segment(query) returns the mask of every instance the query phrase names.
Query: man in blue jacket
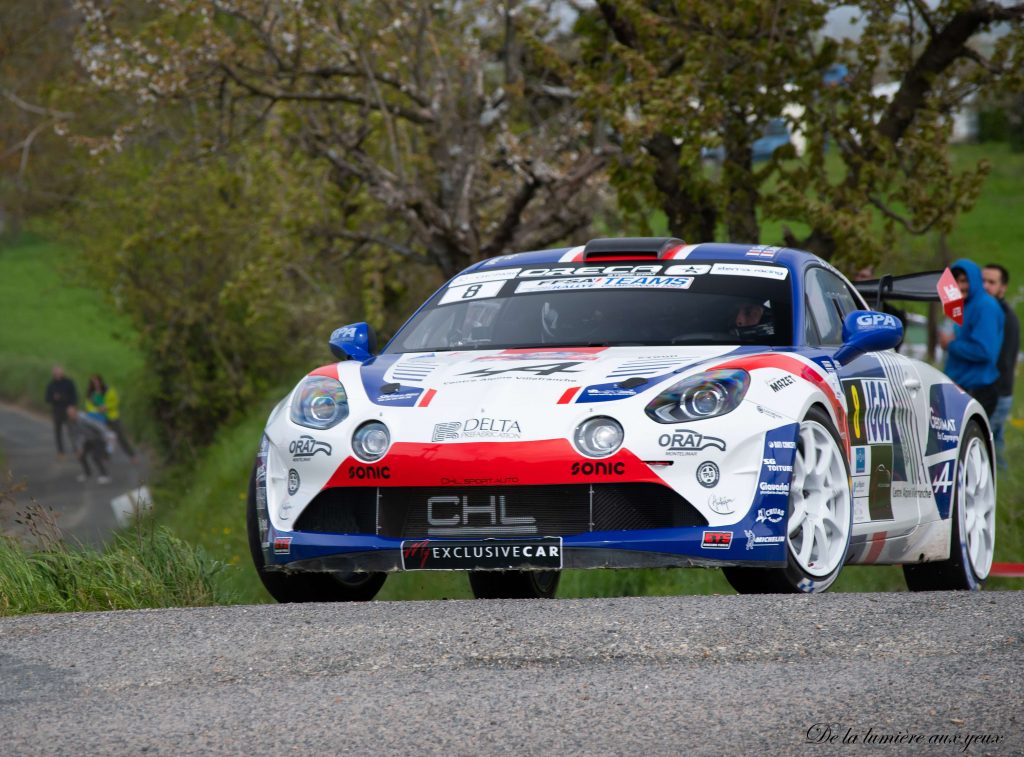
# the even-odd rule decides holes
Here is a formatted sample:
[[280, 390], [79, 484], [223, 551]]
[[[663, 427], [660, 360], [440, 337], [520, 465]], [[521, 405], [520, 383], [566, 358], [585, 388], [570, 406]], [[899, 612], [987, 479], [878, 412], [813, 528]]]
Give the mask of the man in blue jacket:
[[1000, 376], [998, 361], [1003, 341], [1004, 313], [997, 300], [985, 291], [981, 269], [976, 263], [967, 259], [958, 259], [950, 267], [965, 300], [962, 326], [955, 327], [953, 334], [940, 334], [939, 343], [947, 351], [946, 374], [979, 402], [990, 417], [995, 412], [999, 396], [998, 383]]

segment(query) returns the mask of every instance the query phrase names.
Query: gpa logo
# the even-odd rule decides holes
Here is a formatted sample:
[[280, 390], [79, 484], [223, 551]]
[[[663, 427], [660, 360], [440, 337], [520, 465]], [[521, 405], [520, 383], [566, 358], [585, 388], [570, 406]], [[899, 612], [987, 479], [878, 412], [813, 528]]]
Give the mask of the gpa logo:
[[273, 550], [275, 554], [290, 554], [290, 545], [292, 541], [292, 537], [275, 537], [273, 543]]
[[733, 533], [730, 531], [704, 531], [702, 536], [701, 549], [728, 549], [731, 544]]
[[877, 327], [894, 328], [899, 325], [898, 320], [892, 315], [881, 313], [872, 313], [858, 316], [856, 320], [858, 326], [865, 327]]
[[317, 454], [321, 452], [330, 457], [332, 453], [332, 448], [330, 444], [326, 442], [318, 440], [308, 435], [302, 435], [298, 439], [291, 441], [288, 448], [293, 457], [293, 461], [308, 461]]
[[726, 447], [724, 440], [685, 429], [677, 429], [673, 432], [663, 434], [659, 437], [658, 444], [670, 455], [689, 455], [710, 447], [725, 451]]

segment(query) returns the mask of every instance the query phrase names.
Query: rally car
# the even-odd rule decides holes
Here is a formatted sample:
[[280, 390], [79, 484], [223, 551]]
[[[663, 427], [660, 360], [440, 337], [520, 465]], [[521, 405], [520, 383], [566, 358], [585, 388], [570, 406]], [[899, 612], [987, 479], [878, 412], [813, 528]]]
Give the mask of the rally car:
[[981, 406], [936, 369], [893, 351], [903, 336], [898, 318], [869, 308], [861, 294], [836, 269], [812, 254], [787, 248], [711, 243], [687, 245], [673, 238], [596, 239], [582, 246], [501, 256], [474, 264], [438, 290], [378, 353], [372, 329], [365, 322], [336, 329], [329, 342], [338, 361], [312, 370], [271, 413], [256, 457], [248, 498], [249, 539], [254, 562], [267, 589], [279, 601], [339, 601], [372, 599], [391, 571], [466, 571], [476, 597], [552, 597], [563, 568], [718, 566], [738, 592], [820, 592], [831, 586], [845, 564], [902, 564], [910, 589], [976, 589], [989, 574], [994, 548], [995, 479], [990, 424]]

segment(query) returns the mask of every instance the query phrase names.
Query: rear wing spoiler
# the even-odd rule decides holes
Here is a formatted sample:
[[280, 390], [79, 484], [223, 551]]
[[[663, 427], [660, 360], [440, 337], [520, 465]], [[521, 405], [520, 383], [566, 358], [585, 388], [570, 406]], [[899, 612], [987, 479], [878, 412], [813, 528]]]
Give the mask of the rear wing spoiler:
[[938, 283], [944, 271], [936, 270], [897, 276], [886, 275], [876, 279], [853, 282], [855, 289], [870, 303], [877, 309], [884, 301], [895, 300], [926, 302], [939, 302]]

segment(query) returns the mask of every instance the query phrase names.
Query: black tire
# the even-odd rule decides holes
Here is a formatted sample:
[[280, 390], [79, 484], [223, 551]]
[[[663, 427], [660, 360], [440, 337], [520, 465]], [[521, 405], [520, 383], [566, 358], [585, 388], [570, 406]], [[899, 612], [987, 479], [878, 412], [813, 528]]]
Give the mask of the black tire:
[[[848, 492], [849, 514], [845, 544], [843, 548], [843, 557], [831, 572], [822, 577], [811, 575], [799, 565], [793, 553], [793, 545], [787, 536], [787, 566], [779, 568], [756, 568], [734, 567], [723, 568], [723, 572], [730, 585], [740, 594], [793, 593], [819, 593], [828, 589], [837, 578], [849, 556], [853, 521], [852, 492]], [[842, 440], [828, 414], [816, 405], [808, 411], [803, 422], [812, 421], [823, 427], [836, 443], [845, 471], [845, 479], [849, 488], [849, 462], [844, 454]], [[787, 529], [793, 509], [793, 493], [791, 493], [787, 518]], [[803, 442], [801, 438], [798, 442], [798, 452], [803, 453]]]
[[991, 474], [995, 475], [985, 437], [977, 421], [972, 419], [967, 424], [958, 457], [950, 517], [952, 521], [950, 555], [948, 559], [940, 561], [903, 565], [903, 571], [909, 591], [925, 591], [980, 590], [986, 578], [979, 578], [968, 556], [968, 544], [963, 532], [965, 518], [961, 502], [961, 485], [963, 478], [961, 474], [971, 439], [979, 439], [988, 458]]
[[378, 593], [387, 578], [385, 573], [356, 573], [343, 575], [335, 573], [288, 573], [265, 570], [265, 562], [260, 540], [256, 509], [256, 467], [254, 467], [249, 481], [246, 518], [249, 548], [259, 578], [270, 595], [279, 603], [334, 602], [369, 601]]
[[561, 575], [559, 571], [475, 571], [469, 573], [469, 582], [475, 599], [550, 599], [555, 596]]

